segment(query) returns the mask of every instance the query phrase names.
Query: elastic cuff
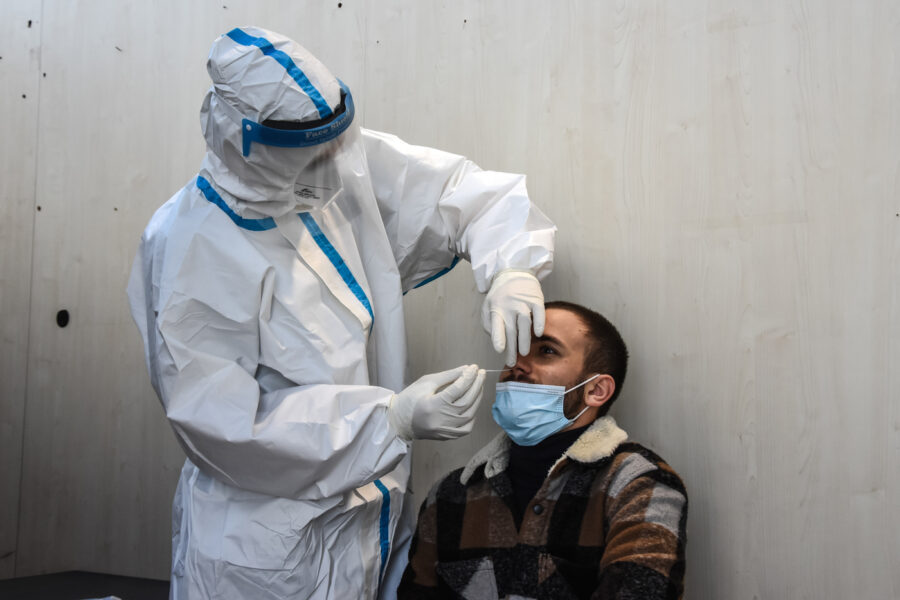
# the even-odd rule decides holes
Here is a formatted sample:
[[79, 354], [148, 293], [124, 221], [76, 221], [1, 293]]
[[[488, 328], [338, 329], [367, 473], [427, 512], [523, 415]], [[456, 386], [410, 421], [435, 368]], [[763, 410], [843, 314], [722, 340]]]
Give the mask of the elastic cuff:
[[525, 273], [536, 279], [537, 279], [535, 272], [533, 270], [526, 268], [506, 268], [494, 274], [488, 287], [488, 289], [493, 286], [498, 279], [503, 279], [513, 277], [515, 273]]
[[393, 394], [388, 405], [387, 418], [390, 427], [397, 437], [408, 444], [412, 443], [413, 435], [411, 424], [411, 410], [409, 415], [400, 415], [401, 410], [394, 405], [397, 398], [397, 394]]

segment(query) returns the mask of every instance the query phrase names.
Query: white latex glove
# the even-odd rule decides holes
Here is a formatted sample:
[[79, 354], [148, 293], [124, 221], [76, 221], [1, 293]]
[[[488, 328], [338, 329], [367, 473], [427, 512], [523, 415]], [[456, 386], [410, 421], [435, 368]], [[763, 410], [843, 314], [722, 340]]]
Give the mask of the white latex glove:
[[496, 274], [482, 306], [482, 320], [485, 330], [490, 333], [494, 349], [499, 353], [505, 352], [505, 364], [511, 367], [515, 365], [517, 340], [519, 353], [526, 356], [530, 349], [532, 326], [536, 336], [542, 336], [544, 329], [545, 319], [544, 296], [538, 279], [529, 271], [508, 269]]
[[388, 412], [389, 422], [402, 438], [408, 441], [415, 439], [430, 439], [441, 440], [454, 439], [470, 433], [473, 427], [475, 414], [482, 397], [485, 372], [474, 365], [467, 365], [446, 371], [425, 375], [392, 397]]

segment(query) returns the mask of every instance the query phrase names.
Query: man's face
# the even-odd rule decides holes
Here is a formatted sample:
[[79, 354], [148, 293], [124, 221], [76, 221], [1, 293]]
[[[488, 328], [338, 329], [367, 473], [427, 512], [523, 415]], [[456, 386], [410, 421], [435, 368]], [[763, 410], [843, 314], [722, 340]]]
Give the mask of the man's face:
[[[515, 366], [501, 374], [500, 381], [517, 381], [536, 384], [559, 385], [568, 389], [578, 384], [583, 372], [585, 356], [588, 348], [587, 329], [577, 315], [564, 309], [553, 308], [546, 310], [546, 322], [543, 336], [532, 336], [530, 351], [527, 356], [518, 355]], [[580, 404], [577, 398], [569, 398], [568, 395], [578, 395], [582, 388], [566, 395], [566, 415]]]

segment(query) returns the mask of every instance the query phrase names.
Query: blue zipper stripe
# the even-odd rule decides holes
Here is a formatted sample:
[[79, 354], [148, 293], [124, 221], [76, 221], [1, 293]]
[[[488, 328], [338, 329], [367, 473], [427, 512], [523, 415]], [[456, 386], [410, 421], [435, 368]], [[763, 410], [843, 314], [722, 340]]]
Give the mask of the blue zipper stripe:
[[[297, 213], [319, 247], [326, 255], [355, 296], [359, 300], [374, 321], [374, 314], [369, 300], [343, 259], [321, 230], [312, 216], [308, 213]], [[252, 231], [265, 231], [275, 228], [276, 224], [273, 218], [269, 217], [261, 219], [247, 219], [239, 216], [229, 207], [204, 177], [198, 175], [196, 182], [198, 188], [203, 193], [207, 200], [216, 205], [239, 227]]]
[[312, 216], [308, 213], [298, 213], [305, 226], [312, 235], [319, 247], [324, 252], [352, 292], [365, 308], [374, 321], [374, 314], [370, 303], [365, 293], [340, 255], [321, 230]]
[[255, 37], [248, 34], [239, 28], [235, 28], [226, 34], [229, 38], [242, 45], [258, 47], [266, 56], [270, 56], [285, 68], [287, 72], [314, 103], [322, 119], [332, 116], [333, 111], [321, 94], [287, 54], [275, 48], [265, 37]]
[[196, 184], [207, 200], [216, 205], [228, 215], [235, 224], [244, 229], [252, 231], [263, 231], [272, 229], [276, 227], [274, 219], [270, 217], [261, 219], [247, 219], [239, 216], [229, 207], [215, 190], [204, 177], [197, 175]]
[[380, 521], [380, 541], [381, 559], [380, 580], [383, 578], [387, 563], [390, 545], [389, 533], [390, 511], [390, 493], [386, 486], [382, 483], [380, 479], [376, 479], [374, 482], [376, 486], [382, 494], [383, 499], [381, 508]]

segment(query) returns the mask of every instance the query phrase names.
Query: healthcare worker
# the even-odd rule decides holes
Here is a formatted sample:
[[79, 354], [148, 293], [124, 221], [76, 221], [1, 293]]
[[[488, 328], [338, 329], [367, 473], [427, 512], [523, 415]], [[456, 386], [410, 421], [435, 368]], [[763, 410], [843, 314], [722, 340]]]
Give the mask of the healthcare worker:
[[487, 293], [482, 318], [508, 365], [529, 348], [531, 329], [543, 329], [543, 296], [538, 279], [551, 269], [555, 226], [528, 200], [524, 176], [484, 171], [463, 157], [404, 143], [396, 137], [359, 128], [350, 90], [305, 49], [286, 37], [257, 27], [236, 28], [214, 42], [206, 65], [213, 83], [202, 104], [201, 125], [208, 149], [198, 175], [157, 211], [144, 232], [128, 288], [132, 311], [143, 338], [151, 380], [186, 456], [175, 497], [171, 594], [173, 598], [368, 598], [392, 596], [406, 559], [412, 508], [406, 498], [412, 438], [452, 439], [470, 432], [485, 376], [474, 364], [425, 376], [404, 388], [405, 340], [402, 294], [441, 275], [463, 258], [471, 263], [478, 290]]

